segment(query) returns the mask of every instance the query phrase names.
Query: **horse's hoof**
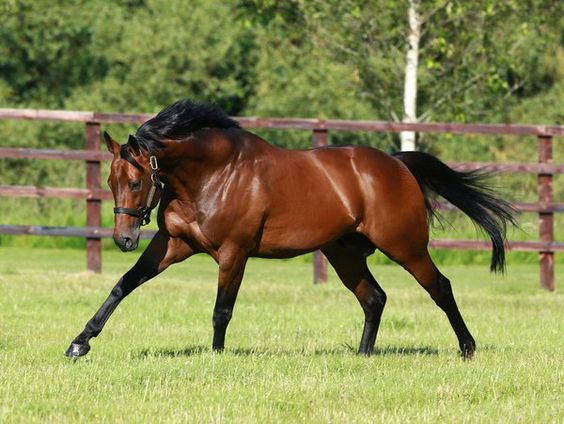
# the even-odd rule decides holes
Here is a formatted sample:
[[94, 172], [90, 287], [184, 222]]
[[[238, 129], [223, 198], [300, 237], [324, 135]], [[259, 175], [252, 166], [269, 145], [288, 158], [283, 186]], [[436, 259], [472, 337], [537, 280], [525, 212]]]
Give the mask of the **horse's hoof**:
[[85, 355], [89, 352], [90, 348], [90, 346], [87, 342], [83, 344], [73, 343], [71, 343], [71, 344], [67, 350], [66, 349], [65, 355], [70, 358], [77, 358]]
[[467, 360], [471, 360], [473, 358], [475, 351], [475, 343], [473, 342], [469, 342], [471, 343], [466, 343], [461, 346], [461, 352], [463, 359]]

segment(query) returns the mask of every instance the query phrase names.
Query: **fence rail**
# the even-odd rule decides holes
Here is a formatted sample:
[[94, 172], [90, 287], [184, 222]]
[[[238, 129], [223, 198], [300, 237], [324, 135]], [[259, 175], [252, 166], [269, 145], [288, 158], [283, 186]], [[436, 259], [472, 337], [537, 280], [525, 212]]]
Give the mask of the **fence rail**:
[[[243, 117], [235, 117], [241, 125], [248, 128], [307, 130], [312, 132], [312, 146], [322, 146], [328, 144], [328, 131], [394, 132], [409, 131], [438, 133], [536, 136], [538, 140], [538, 163], [452, 162], [448, 164], [459, 170], [485, 169], [502, 173], [524, 173], [537, 175], [539, 203], [516, 203], [519, 211], [539, 213], [539, 241], [509, 241], [507, 247], [511, 250], [539, 252], [540, 283], [543, 288], [554, 291], [554, 252], [564, 252], [564, 244], [554, 241], [554, 213], [564, 212], [564, 202], [554, 202], [552, 188], [553, 174], [564, 174], [564, 164], [552, 164], [552, 138], [564, 136], [564, 126], [485, 124], [423, 123], [402, 123], [379, 121], [361, 121]], [[84, 199], [86, 203], [87, 227], [52, 227], [28, 225], [0, 225], [0, 234], [26, 235], [67, 236], [85, 237], [87, 241], [87, 268], [95, 272], [101, 272], [101, 238], [112, 237], [112, 229], [101, 227], [101, 201], [112, 200], [111, 192], [101, 188], [101, 162], [111, 160], [112, 155], [100, 150], [100, 129], [102, 124], [140, 124], [153, 116], [148, 114], [129, 114], [26, 109], [0, 109], [0, 119], [77, 122], [85, 124], [85, 150], [64, 150], [17, 148], [0, 148], [0, 158], [11, 159], [39, 159], [84, 161], [86, 165], [86, 188], [64, 188], [0, 185], [0, 196], [40, 198], [44, 197], [57, 198]], [[471, 240], [434, 240], [429, 243], [432, 248], [481, 250], [491, 248], [490, 242]], [[319, 251], [314, 256], [314, 282], [325, 282], [327, 278], [327, 261]], [[154, 235], [154, 231], [142, 231], [142, 237], [149, 238]], [[439, 204], [442, 209], [452, 209], [452, 205]]]
[[[279, 129], [353, 131], [382, 132], [397, 132], [406, 131], [463, 134], [478, 134], [532, 136], [564, 136], [564, 126], [504, 124], [469, 124], [447, 123], [406, 123], [383, 121], [304, 119], [295, 118], [234, 117], [242, 126], [255, 129], [262, 128]], [[110, 113], [33, 109], [18, 109], [0, 108], [0, 119], [37, 120], [76, 122], [104, 124], [141, 124], [155, 115], [148, 114]]]

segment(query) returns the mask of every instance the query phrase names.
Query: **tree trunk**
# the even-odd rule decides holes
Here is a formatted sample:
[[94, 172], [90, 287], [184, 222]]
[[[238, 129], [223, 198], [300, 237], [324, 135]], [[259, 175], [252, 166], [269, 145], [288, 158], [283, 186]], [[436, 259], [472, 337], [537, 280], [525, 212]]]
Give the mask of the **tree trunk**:
[[[417, 90], [417, 71], [418, 63], [421, 22], [419, 12], [420, 0], [410, 0], [409, 4], [408, 19], [409, 22], [408, 47], [406, 58], [404, 94], [404, 111], [403, 122], [417, 122], [416, 110]], [[411, 131], [401, 132], [401, 151], [408, 151], [415, 150], [416, 146], [415, 141], [416, 133]]]

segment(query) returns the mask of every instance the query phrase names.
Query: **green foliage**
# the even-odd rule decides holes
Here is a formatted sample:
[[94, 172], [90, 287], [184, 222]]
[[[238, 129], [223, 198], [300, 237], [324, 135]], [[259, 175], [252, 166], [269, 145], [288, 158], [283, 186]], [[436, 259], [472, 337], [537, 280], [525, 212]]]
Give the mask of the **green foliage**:
[[[98, 37], [106, 39], [105, 55], [110, 58], [110, 65], [104, 77], [91, 86], [86, 86], [68, 100], [67, 107], [100, 108], [111, 110], [137, 110], [156, 112], [163, 106], [183, 97], [216, 101], [232, 113], [241, 110], [249, 95], [249, 84], [244, 84], [247, 77], [248, 59], [244, 50], [247, 46], [249, 35], [239, 21], [231, 19], [235, 11], [233, 5], [219, 1], [204, 2], [175, 0], [164, 3], [160, 1], [148, 1], [131, 16], [115, 16], [100, 27]], [[107, 3], [106, 8], [116, 7]], [[107, 27], [119, 27], [118, 31]], [[103, 35], [107, 28], [111, 33]]]
[[[232, 115], [391, 120], [401, 118], [407, 17], [407, 2], [342, 0], [294, 0], [284, 1], [262, 0], [211, 1], [155, 0], [73, 0], [0, 0], [3, 21], [0, 27], [0, 106], [153, 113], [181, 97], [217, 102]], [[418, 111], [423, 120], [547, 123], [562, 123], [564, 88], [564, 49], [562, 45], [562, 2], [539, 0], [525, 2], [482, 0], [471, 2], [433, 0], [422, 2], [423, 28], [420, 53]], [[493, 160], [530, 161], [536, 154], [535, 141], [506, 137], [468, 137], [420, 133], [420, 147], [449, 160]], [[84, 125], [41, 122], [0, 121], [0, 146], [76, 149], [84, 146]], [[28, 184], [42, 186], [79, 187], [84, 185], [84, 165], [58, 161], [1, 160], [0, 165], [0, 184]], [[330, 137], [333, 144], [367, 144], [389, 151], [398, 150], [397, 134], [333, 133]], [[295, 148], [310, 147], [312, 136], [308, 132], [266, 130], [258, 132], [277, 145]], [[65, 204], [58, 209], [51, 202], [38, 203], [29, 210], [40, 210], [50, 223], [64, 225], [80, 206]], [[534, 193], [534, 182], [509, 182], [509, 189], [531, 199]], [[0, 215], [16, 220], [13, 201], [0, 201]], [[117, 139], [124, 140], [134, 126], [113, 126], [109, 129]], [[554, 148], [556, 162], [563, 160], [561, 149]], [[555, 183], [555, 191], [561, 198], [564, 188]]]
[[[206, 2], [173, 0], [121, 1], [3, 1], [5, 12], [0, 34], [0, 91], [4, 105], [95, 110], [153, 112], [182, 96], [217, 101], [230, 113], [353, 119], [369, 118], [388, 119], [401, 115], [407, 3], [381, 0], [366, 3], [355, 0], [333, 1], [289, 1], [245, 0], [226, 2], [215, 0]], [[423, 27], [419, 75], [419, 108], [424, 117], [436, 120], [484, 120], [511, 119], [511, 107], [523, 99], [549, 92], [562, 78], [561, 3], [545, 0], [526, 2], [496, 2], [489, 0], [471, 2], [437, 1], [423, 2]]]
[[[497, 2], [489, 0], [471, 2], [437, 1], [422, 2], [422, 33], [418, 77], [418, 107], [420, 119], [439, 121], [486, 121], [511, 120], [511, 106], [523, 98], [533, 96], [551, 89], [557, 78], [558, 66], [542, 66], [548, 59], [554, 61], [554, 49], [560, 49], [560, 31], [553, 29], [561, 27], [562, 5], [558, 2], [545, 1], [523, 2]], [[374, 1], [367, 4], [354, 0], [335, 2], [316, 0], [300, 2], [316, 46], [324, 50], [329, 57], [354, 69], [359, 78], [359, 90], [380, 118], [395, 119], [402, 114], [403, 73], [405, 65], [405, 47], [407, 2]]]
[[93, 42], [93, 35], [91, 27], [96, 23], [99, 1], [76, 1], [69, 5], [66, 1], [52, 1], [38, 2], [31, 0], [17, 1], [10, 6], [0, 28], [0, 69], [4, 86], [8, 86], [11, 97], [20, 105], [36, 105], [44, 107], [62, 107], [66, 98], [77, 88], [88, 84], [104, 75], [108, 67], [102, 51]]

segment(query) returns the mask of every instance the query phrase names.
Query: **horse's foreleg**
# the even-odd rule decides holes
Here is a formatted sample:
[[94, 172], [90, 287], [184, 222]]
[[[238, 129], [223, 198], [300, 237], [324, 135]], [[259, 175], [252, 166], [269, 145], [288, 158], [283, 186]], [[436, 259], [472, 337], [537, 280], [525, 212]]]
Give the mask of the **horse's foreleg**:
[[382, 313], [387, 299], [385, 293], [376, 281], [370, 272], [367, 266], [366, 259], [363, 254], [350, 247], [346, 247], [337, 242], [336, 243], [323, 249], [324, 253], [342, 281], [349, 290], [353, 292], [360, 304], [365, 314], [365, 322], [360, 344], [359, 349], [359, 353], [368, 355], [372, 353], [374, 347]]
[[212, 321], [214, 332], [212, 348], [216, 351], [220, 351], [224, 349], [225, 335], [227, 327], [231, 319], [233, 310], [240, 285], [242, 280], [247, 259], [246, 254], [238, 248], [229, 246], [230, 247], [222, 247], [219, 252], [219, 267], [218, 288]]
[[171, 238], [159, 231], [154, 237], [135, 265], [121, 278], [111, 291], [108, 297], [93, 317], [89, 320], [84, 329], [72, 342], [65, 354], [69, 357], [78, 357], [87, 354], [90, 349], [89, 340], [99, 334], [112, 313], [123, 299], [136, 288], [145, 282], [154, 277], [164, 270], [170, 265], [185, 259], [194, 253], [190, 246], [178, 239]]

